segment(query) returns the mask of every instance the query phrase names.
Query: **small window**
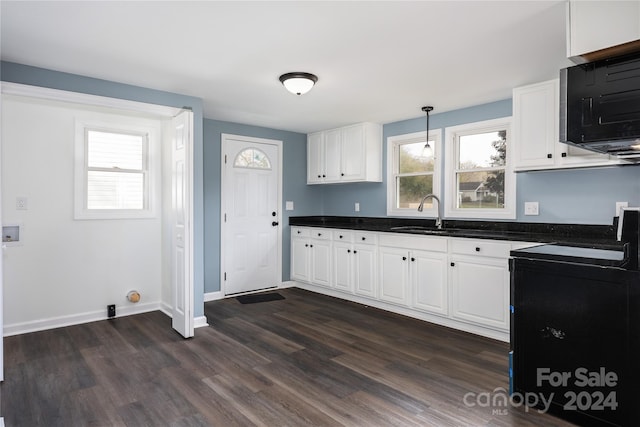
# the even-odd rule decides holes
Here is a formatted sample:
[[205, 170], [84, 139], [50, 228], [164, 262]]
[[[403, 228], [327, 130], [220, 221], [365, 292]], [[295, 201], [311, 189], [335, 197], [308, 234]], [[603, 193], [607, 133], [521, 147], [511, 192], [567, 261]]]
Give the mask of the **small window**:
[[77, 122], [76, 129], [76, 199], [75, 219], [153, 218], [151, 198], [150, 149], [150, 130], [142, 130], [137, 127], [112, 128], [101, 125]]
[[125, 210], [143, 210], [146, 204], [145, 185], [147, 172], [146, 167], [147, 150], [146, 135], [118, 133], [86, 129], [87, 185], [87, 210], [110, 210], [114, 209]]
[[267, 169], [271, 169], [271, 164], [266, 154], [259, 149], [251, 148], [247, 148], [239, 153], [236, 157], [234, 163], [234, 167], [246, 168]]
[[508, 118], [453, 127], [446, 130], [448, 143], [447, 160], [447, 202], [446, 216], [477, 218], [515, 218], [515, 192], [514, 177], [510, 166], [509, 132], [510, 124]]
[[388, 158], [388, 166], [387, 171], [388, 175], [387, 214], [398, 216], [415, 216], [428, 217], [437, 215], [437, 206], [432, 205], [434, 200], [430, 199], [425, 202], [423, 212], [418, 212], [417, 208], [424, 197], [429, 194], [439, 194], [439, 163], [436, 157], [436, 153], [440, 145], [440, 130], [434, 130], [430, 135], [428, 145], [426, 139], [425, 132], [390, 137], [387, 142]]

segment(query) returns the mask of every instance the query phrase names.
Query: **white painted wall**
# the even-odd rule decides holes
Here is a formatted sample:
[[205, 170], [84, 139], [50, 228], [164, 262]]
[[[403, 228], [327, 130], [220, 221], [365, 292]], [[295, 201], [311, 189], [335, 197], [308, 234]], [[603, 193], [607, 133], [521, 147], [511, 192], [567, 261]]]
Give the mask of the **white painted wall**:
[[[117, 304], [118, 315], [160, 309], [162, 297], [162, 218], [126, 220], [74, 220], [74, 126], [76, 117], [93, 118], [105, 113], [113, 118], [114, 112], [103, 108], [90, 111], [86, 108], [60, 102], [39, 100], [4, 94], [2, 102], [2, 216], [4, 223], [22, 223], [22, 245], [8, 247], [4, 252], [4, 327], [5, 335], [105, 318], [107, 304]], [[142, 295], [142, 301], [136, 305], [126, 300], [127, 291], [137, 289]], [[16, 197], [28, 197], [28, 210], [16, 210]], [[159, 127], [161, 121], [152, 120]]]

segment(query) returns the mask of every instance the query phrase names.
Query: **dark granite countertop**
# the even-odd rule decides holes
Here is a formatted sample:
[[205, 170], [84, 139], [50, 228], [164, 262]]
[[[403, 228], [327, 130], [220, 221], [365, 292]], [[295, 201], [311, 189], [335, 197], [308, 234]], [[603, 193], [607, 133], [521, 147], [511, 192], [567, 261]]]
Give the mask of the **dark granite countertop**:
[[597, 225], [508, 222], [453, 220], [443, 220], [443, 228], [439, 231], [435, 226], [435, 219], [425, 219], [376, 217], [311, 216], [289, 217], [289, 226], [303, 226], [399, 233], [404, 233], [418, 235], [436, 235], [454, 237], [560, 244], [570, 246], [614, 250], [622, 250], [622, 243], [616, 240], [616, 225]]

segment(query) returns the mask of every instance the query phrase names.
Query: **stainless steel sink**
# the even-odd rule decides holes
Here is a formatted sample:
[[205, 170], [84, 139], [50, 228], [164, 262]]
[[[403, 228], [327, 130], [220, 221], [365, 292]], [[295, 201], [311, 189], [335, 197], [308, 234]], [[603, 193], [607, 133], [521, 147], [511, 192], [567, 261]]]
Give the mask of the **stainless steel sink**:
[[391, 226], [390, 231], [406, 232], [407, 233], [421, 234], [438, 235], [447, 234], [447, 230], [439, 229], [433, 227], [417, 226], [397, 226], [392, 228]]

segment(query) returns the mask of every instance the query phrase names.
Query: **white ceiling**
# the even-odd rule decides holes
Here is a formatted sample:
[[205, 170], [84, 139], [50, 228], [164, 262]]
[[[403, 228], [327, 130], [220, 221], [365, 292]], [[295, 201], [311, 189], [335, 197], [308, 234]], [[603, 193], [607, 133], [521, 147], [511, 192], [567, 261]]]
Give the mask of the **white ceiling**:
[[[431, 1], [319, 2], [164, 1], [118, 2], [0, 1], [2, 60], [199, 97], [204, 101], [204, 117], [306, 133], [363, 121], [386, 123], [422, 116], [421, 106], [434, 105], [434, 114], [511, 97], [511, 88], [556, 77], [559, 69], [571, 65], [565, 56], [565, 1]], [[299, 97], [286, 91], [278, 80], [279, 75], [293, 71], [313, 72], [320, 79], [310, 93]]]

